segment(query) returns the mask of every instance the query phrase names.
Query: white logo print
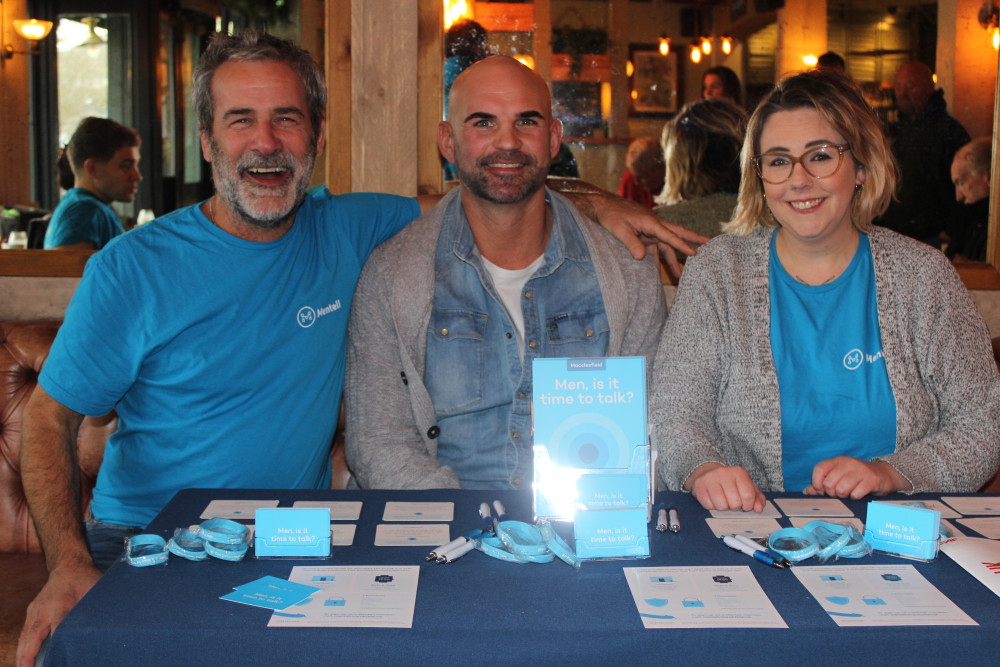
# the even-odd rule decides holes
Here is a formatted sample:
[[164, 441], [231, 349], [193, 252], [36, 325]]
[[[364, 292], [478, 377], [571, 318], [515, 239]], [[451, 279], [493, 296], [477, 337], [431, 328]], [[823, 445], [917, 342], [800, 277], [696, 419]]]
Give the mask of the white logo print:
[[318, 318], [340, 309], [341, 307], [341, 302], [338, 298], [336, 301], [319, 309], [318, 311], [309, 306], [305, 306], [299, 309], [296, 318], [299, 325], [303, 328], [309, 328], [316, 322]]
[[860, 367], [864, 360], [864, 355], [860, 350], [855, 348], [847, 353], [844, 358], [843, 361], [844, 366], [849, 370], [855, 370]]

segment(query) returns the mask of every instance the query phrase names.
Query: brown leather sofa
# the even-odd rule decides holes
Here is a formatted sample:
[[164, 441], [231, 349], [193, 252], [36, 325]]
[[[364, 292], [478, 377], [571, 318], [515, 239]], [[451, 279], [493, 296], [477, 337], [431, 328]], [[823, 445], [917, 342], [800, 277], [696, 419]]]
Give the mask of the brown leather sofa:
[[[0, 665], [13, 664], [19, 635], [28, 605], [46, 582], [47, 572], [36, 532], [29, 513], [21, 480], [19, 462], [23, 412], [59, 326], [59, 322], [0, 322]], [[107, 440], [117, 427], [117, 417], [113, 412], [101, 418], [84, 418], [77, 444], [83, 511], [87, 511]], [[331, 460], [333, 488], [346, 488], [350, 476], [344, 458], [341, 428], [335, 441]]]

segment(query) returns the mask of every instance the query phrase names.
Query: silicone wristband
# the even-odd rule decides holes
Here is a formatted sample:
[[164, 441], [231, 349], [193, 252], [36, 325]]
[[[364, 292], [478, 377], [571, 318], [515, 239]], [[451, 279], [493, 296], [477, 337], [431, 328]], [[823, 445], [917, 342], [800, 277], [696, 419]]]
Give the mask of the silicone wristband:
[[792, 527], [779, 529], [770, 535], [768, 542], [769, 548], [793, 562], [804, 560], [816, 554], [819, 550], [819, 545], [814, 535], [806, 530]]
[[165, 539], [159, 535], [147, 534], [140, 534], [129, 538], [126, 553], [126, 559], [132, 566], [141, 567], [165, 563], [169, 555]]
[[186, 529], [180, 529], [175, 532], [174, 537], [167, 542], [167, 547], [170, 552], [178, 556], [195, 561], [203, 561], [208, 559], [208, 555], [205, 548], [205, 544], [197, 532]]
[[198, 534], [204, 541], [219, 544], [246, 544], [249, 531], [247, 526], [228, 519], [218, 518], [212, 518], [198, 525]]

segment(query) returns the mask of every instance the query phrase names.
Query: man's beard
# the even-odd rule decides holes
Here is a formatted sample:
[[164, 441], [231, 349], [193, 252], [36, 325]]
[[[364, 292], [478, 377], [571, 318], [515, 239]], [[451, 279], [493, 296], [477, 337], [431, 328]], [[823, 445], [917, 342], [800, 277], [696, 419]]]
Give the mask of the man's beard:
[[[222, 151], [211, 136], [209, 140], [212, 157], [212, 170], [216, 191], [243, 222], [264, 229], [273, 229], [281, 226], [293, 217], [304, 198], [314, 166], [316, 151], [316, 139], [311, 141], [301, 163], [290, 153], [283, 151], [265, 155], [253, 150], [240, 155], [236, 163]], [[289, 172], [289, 177], [279, 185], [269, 186], [244, 181], [242, 176], [248, 169], [283, 168]]]
[[[518, 151], [497, 152], [480, 159], [472, 170], [465, 170], [460, 159], [455, 164], [460, 183], [477, 197], [498, 204], [512, 204], [525, 200], [544, 186], [548, 173], [548, 166], [543, 167], [532, 157]], [[515, 175], [492, 175], [487, 172], [488, 164], [517, 163], [526, 165], [527, 169], [524, 173]]]

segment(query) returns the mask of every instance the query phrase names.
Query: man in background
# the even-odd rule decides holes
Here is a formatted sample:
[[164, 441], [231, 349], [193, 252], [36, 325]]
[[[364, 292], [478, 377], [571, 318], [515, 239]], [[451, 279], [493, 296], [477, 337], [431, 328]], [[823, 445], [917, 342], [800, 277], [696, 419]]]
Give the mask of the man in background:
[[951, 181], [951, 166], [955, 153], [971, 139], [964, 127], [947, 113], [943, 90], [935, 88], [932, 72], [928, 66], [920, 62], [912, 61], [903, 64], [897, 71], [894, 89], [900, 118], [889, 127], [893, 152], [900, 166], [901, 180], [898, 196], [877, 223], [901, 233], [934, 245], [948, 222], [954, 197]]
[[625, 161], [626, 169], [622, 177], [618, 190], [618, 196], [634, 201], [650, 209], [654, 207], [654, 199], [663, 189], [666, 173], [663, 151], [659, 142], [651, 137], [639, 137], [630, 144]]
[[975, 261], [985, 261], [987, 241], [990, 188], [992, 137], [987, 135], [973, 140], [957, 151], [951, 167], [951, 175], [955, 190], [956, 205], [946, 233], [948, 238], [946, 252], [950, 259], [963, 258]]

